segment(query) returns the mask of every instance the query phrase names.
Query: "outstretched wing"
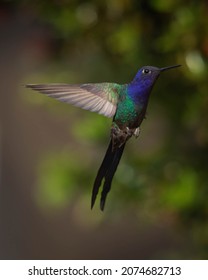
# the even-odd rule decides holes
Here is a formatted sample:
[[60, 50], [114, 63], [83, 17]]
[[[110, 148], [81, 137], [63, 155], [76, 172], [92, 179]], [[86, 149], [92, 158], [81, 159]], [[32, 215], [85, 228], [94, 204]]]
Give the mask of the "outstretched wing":
[[29, 84], [25, 86], [27, 87], [40, 92], [48, 96], [56, 99], [60, 101], [65, 102], [89, 111], [96, 112], [103, 115], [107, 117], [113, 117], [116, 111], [118, 101], [119, 91], [121, 85], [112, 83], [101, 83], [97, 84], [38, 84]]

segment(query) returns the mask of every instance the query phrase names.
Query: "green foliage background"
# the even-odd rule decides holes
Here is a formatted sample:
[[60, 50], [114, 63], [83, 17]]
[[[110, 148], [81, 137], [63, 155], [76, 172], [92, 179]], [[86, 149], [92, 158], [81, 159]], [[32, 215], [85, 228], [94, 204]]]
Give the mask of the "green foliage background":
[[[160, 258], [208, 258], [208, 206], [207, 202], [208, 190], [208, 165], [207, 161], [208, 149], [208, 83], [207, 79], [208, 61], [208, 8], [207, 1], [181, 0], [142, 0], [82, 1], [76, 0], [48, 1], [8, 1], [11, 8], [20, 11], [26, 11], [33, 22], [45, 30], [46, 38], [42, 43], [45, 47], [42, 55], [43, 60], [31, 67], [30, 71], [22, 78], [24, 83], [61, 82], [74, 83], [101, 82], [105, 81], [123, 83], [130, 81], [142, 65], [154, 65], [160, 67], [181, 63], [181, 68], [162, 74], [151, 96], [147, 117], [142, 125], [139, 139], [129, 141], [123, 158], [115, 176], [104, 214], [100, 214], [97, 203], [92, 212], [88, 212], [92, 184], [108, 144], [109, 132], [111, 121], [101, 116], [72, 107], [24, 90], [21, 96], [25, 105], [36, 110], [42, 109], [59, 123], [64, 122], [67, 137], [65, 145], [55, 147], [42, 153], [36, 167], [37, 183], [34, 193], [34, 200], [40, 212], [51, 213], [63, 211], [73, 204], [76, 219], [80, 219], [80, 223], [92, 229], [101, 226], [105, 223], [110, 227], [112, 222], [120, 219], [126, 212], [133, 216], [135, 224], [155, 225], [168, 224], [185, 239], [189, 239], [190, 248], [193, 244], [194, 250], [181, 252], [177, 249], [155, 256]], [[60, 130], [54, 131], [54, 136], [58, 138]]]

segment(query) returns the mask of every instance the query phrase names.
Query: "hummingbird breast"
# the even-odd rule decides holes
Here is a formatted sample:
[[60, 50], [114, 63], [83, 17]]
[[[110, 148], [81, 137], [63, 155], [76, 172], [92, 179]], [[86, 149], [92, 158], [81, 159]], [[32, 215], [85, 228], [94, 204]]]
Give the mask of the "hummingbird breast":
[[114, 117], [114, 122], [118, 125], [120, 129], [124, 129], [127, 127], [131, 129], [133, 129], [139, 127], [145, 116], [146, 109], [146, 105], [141, 102], [136, 104], [132, 98], [127, 96], [126, 98], [117, 105], [117, 109], [116, 113]]

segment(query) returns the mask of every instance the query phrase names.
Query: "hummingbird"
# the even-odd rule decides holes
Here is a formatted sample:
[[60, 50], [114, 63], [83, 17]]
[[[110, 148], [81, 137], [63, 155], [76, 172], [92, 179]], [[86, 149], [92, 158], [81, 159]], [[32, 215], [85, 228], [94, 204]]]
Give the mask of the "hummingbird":
[[171, 66], [160, 68], [152, 66], [144, 66], [140, 69], [139, 69], [134, 78], [130, 83], [124, 84], [110, 83], [106, 82], [100, 83], [70, 84], [27, 84], [26, 87], [34, 90], [56, 99], [73, 105], [92, 112], [96, 112], [100, 114], [113, 119], [110, 134], [110, 142], [103, 160], [99, 169], [93, 185], [91, 200], [91, 210], [95, 203], [98, 192], [104, 179], [101, 195], [100, 204], [100, 208], [103, 212], [107, 196], [111, 188], [112, 181], [123, 153], [127, 141], [133, 136], [137, 138], [139, 136], [140, 126], [145, 117], [150, 94], [156, 81], [162, 72], [181, 66], [180, 64]]

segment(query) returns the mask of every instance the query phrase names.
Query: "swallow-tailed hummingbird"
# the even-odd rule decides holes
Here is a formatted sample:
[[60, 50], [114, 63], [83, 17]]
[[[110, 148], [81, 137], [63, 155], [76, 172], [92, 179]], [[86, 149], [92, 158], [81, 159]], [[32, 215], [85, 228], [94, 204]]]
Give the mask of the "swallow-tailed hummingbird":
[[107, 195], [111, 188], [112, 180], [117, 168], [125, 147], [126, 142], [133, 136], [138, 137], [141, 123], [145, 117], [147, 107], [150, 94], [153, 87], [161, 72], [181, 66], [179, 65], [172, 66], [161, 68], [150, 66], [144, 66], [139, 70], [133, 80], [127, 84], [108, 83], [66, 84], [28, 84], [26, 87], [40, 92], [48, 96], [56, 99], [93, 112], [96, 112], [110, 118], [114, 118], [111, 127], [110, 142], [104, 158], [96, 176], [92, 192], [91, 204], [91, 208], [93, 208], [98, 192], [104, 178], [104, 180], [100, 203], [100, 209], [104, 210], [105, 203]]

